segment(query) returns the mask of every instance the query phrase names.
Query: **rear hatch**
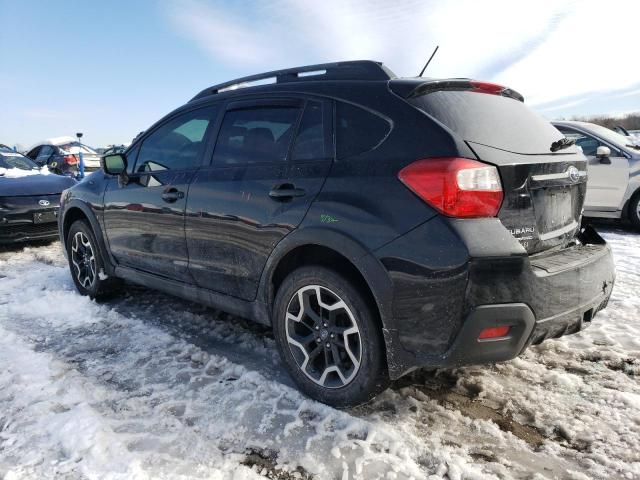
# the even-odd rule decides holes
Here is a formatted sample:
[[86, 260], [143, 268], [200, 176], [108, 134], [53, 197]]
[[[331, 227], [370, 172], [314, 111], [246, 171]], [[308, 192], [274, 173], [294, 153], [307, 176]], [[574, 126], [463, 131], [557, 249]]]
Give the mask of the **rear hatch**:
[[448, 128], [471, 148], [479, 160], [496, 166], [499, 171], [504, 192], [504, 200], [498, 215], [504, 225], [531, 255], [567, 243], [573, 239], [579, 229], [586, 190], [586, 157], [573, 146], [552, 152], [552, 144], [564, 136], [546, 120], [525, 106], [516, 92], [506, 91], [513, 96], [487, 93], [467, 88], [458, 90], [449, 88], [445, 91], [429, 89], [424, 93], [409, 95], [408, 101]]

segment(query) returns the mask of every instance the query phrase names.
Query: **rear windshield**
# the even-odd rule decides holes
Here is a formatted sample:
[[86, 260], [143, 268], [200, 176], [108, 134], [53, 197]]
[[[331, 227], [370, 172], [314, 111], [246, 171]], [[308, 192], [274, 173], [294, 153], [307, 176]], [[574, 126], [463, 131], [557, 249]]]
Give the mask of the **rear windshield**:
[[[461, 91], [432, 92], [409, 100], [409, 102], [444, 124], [464, 140], [498, 148], [512, 152], [528, 154], [549, 154], [551, 143], [563, 137], [551, 124], [520, 101], [506, 97], [481, 93]], [[569, 147], [557, 153], [575, 153], [575, 147]]]

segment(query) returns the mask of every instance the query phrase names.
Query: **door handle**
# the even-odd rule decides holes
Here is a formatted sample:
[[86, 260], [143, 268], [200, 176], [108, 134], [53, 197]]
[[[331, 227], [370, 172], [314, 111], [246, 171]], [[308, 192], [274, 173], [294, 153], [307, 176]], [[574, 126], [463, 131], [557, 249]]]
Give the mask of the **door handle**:
[[293, 184], [287, 183], [276, 185], [270, 190], [269, 195], [272, 199], [277, 200], [288, 200], [294, 197], [301, 197], [306, 194], [305, 190], [300, 188], [296, 188]]
[[184, 192], [180, 191], [179, 191], [175, 188], [169, 188], [163, 192], [162, 197], [163, 200], [168, 203], [173, 203], [180, 199], [184, 198]]

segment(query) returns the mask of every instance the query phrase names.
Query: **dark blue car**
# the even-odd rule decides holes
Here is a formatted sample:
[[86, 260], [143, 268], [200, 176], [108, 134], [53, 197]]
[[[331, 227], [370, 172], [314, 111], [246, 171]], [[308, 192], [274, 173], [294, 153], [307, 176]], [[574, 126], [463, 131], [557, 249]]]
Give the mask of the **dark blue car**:
[[0, 144], [0, 244], [55, 238], [57, 234], [57, 218], [61, 191], [77, 183], [72, 178], [58, 175], [49, 174], [48, 170], [39, 168], [32, 160], [4, 145]]

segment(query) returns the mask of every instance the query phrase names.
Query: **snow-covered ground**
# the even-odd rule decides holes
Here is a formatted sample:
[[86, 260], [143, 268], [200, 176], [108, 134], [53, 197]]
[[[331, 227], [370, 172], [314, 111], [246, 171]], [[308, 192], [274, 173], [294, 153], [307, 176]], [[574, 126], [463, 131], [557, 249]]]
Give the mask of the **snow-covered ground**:
[[420, 372], [400, 380], [369, 405], [341, 412], [307, 399], [295, 390], [281, 367], [269, 330], [221, 313], [137, 287], [128, 287], [125, 296], [100, 305], [76, 294], [59, 244], [0, 251], [0, 478], [127, 478], [184, 478], [242, 479], [263, 478], [373, 479], [434, 478], [568, 478], [640, 478], [640, 235], [610, 227], [601, 227], [614, 250], [618, 272], [617, 283], [607, 310], [600, 313], [587, 331], [529, 349], [523, 357], [501, 364], [428, 373]]

